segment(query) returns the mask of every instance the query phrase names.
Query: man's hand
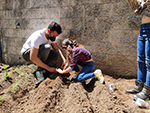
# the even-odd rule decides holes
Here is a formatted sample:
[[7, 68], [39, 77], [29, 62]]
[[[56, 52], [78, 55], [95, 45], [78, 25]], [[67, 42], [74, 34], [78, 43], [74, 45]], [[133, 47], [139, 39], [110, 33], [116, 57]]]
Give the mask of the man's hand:
[[53, 71], [53, 73], [57, 73], [56, 68], [54, 68]]
[[56, 68], [54, 68], [50, 67], [48, 71], [53, 73], [57, 73]]

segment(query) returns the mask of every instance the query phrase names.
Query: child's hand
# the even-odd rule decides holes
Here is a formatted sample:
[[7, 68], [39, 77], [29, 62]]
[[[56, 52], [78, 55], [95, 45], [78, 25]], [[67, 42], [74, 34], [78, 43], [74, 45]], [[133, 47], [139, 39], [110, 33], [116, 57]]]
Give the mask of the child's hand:
[[61, 66], [61, 70], [62, 69], [65, 67], [65, 63], [63, 62]]
[[63, 74], [63, 70], [62, 70], [59, 68], [55, 70], [57, 71], [57, 72], [61, 74]]

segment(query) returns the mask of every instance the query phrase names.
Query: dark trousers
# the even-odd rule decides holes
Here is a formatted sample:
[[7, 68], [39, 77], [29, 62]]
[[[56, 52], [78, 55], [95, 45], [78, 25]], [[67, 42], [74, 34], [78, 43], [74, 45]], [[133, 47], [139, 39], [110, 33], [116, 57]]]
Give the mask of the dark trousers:
[[[41, 46], [40, 44], [38, 56], [41, 61], [46, 64], [52, 67], [56, 67], [55, 68], [60, 66], [62, 64], [60, 64], [62, 61], [60, 58], [59, 52], [57, 51], [52, 50], [51, 46], [48, 44], [42, 44]], [[27, 49], [22, 55], [22, 56], [27, 62], [32, 63], [33, 63], [30, 59], [30, 49]], [[37, 70], [42, 70], [44, 69], [38, 66]]]

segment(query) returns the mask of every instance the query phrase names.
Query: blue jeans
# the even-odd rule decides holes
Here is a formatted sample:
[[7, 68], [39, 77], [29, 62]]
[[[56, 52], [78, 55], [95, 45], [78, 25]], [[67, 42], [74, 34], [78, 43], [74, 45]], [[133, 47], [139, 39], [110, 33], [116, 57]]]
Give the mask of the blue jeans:
[[[90, 72], [94, 70], [95, 66], [94, 61], [89, 61], [91, 62], [86, 62], [82, 64], [78, 64], [83, 67], [81, 71], [80, 72], [77, 77], [77, 81], [82, 82], [86, 81], [86, 80], [94, 77], [94, 75], [95, 77], [94, 72]], [[74, 69], [77, 73], [79, 70], [78, 66], [76, 65]]]
[[141, 27], [140, 34], [138, 38], [137, 45], [137, 60], [138, 64], [137, 75], [138, 73], [137, 79], [136, 81], [140, 82], [144, 82], [146, 86], [147, 85], [150, 86], [150, 23], [144, 23], [146, 24], [142, 24]]

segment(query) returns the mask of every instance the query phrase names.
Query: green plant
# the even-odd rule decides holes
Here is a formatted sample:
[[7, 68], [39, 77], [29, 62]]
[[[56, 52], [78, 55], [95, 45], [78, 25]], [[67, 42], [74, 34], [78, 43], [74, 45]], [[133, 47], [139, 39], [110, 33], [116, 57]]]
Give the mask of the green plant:
[[148, 98], [144, 101], [149, 101], [150, 99]]
[[20, 78], [22, 76], [25, 75], [22, 71], [19, 75]]
[[29, 76], [28, 78], [28, 74], [25, 74], [25, 77], [28, 82]]
[[3, 76], [2, 82], [3, 81], [13, 72], [9, 72], [5, 71], [5, 74]]
[[15, 70], [13, 71], [17, 72], [21, 72], [21, 68], [15, 68]]
[[23, 66], [27, 66], [28, 63], [24, 63], [26, 64], [23, 64]]
[[14, 90], [18, 88], [19, 88], [19, 82], [18, 81], [14, 84], [16, 85], [13, 85], [9, 91], [11, 93], [13, 93]]
[[3, 99], [5, 98], [0, 96], [0, 102], [6, 101]]
[[21, 72], [19, 75], [20, 78], [21, 76], [25, 75], [25, 78], [28, 82], [29, 77], [27, 76], [30, 76], [26, 73]]
[[4, 102], [6, 100], [4, 98], [8, 96], [9, 95], [4, 95], [2, 98], [0, 95], [0, 102]]
[[8, 66], [9, 65], [4, 65], [0, 68], [2, 69], [6, 69]]
[[[3, 81], [13, 72], [8, 72], [5, 70], [5, 74], [3, 76], [2, 82]], [[3, 65], [1, 68], [1, 69], [5, 69], [9, 66], [7, 65]]]

